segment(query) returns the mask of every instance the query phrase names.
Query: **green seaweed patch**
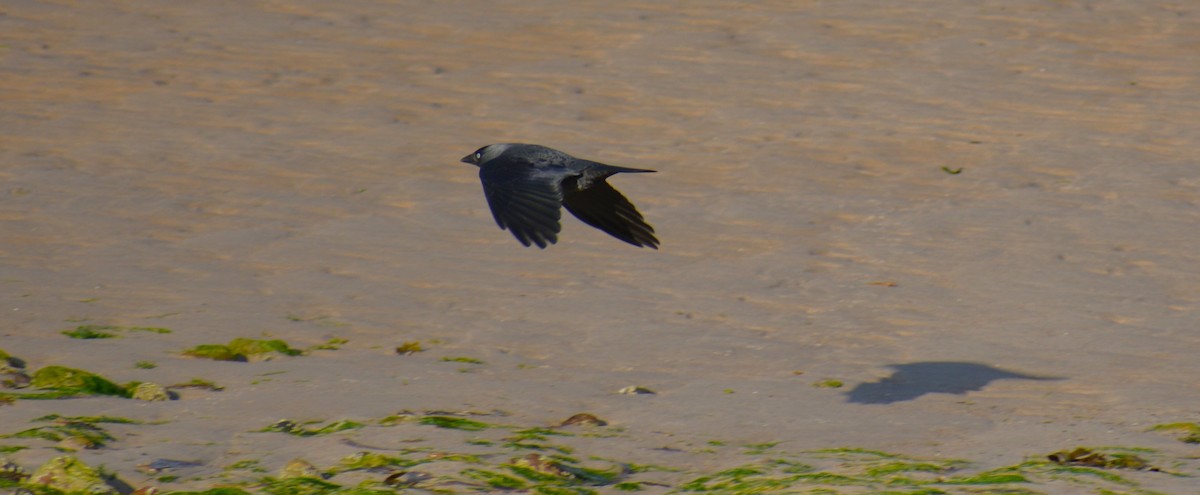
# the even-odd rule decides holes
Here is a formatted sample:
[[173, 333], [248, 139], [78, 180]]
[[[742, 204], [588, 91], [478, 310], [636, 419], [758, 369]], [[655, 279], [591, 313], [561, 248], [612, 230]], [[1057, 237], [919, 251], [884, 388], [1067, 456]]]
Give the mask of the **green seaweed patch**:
[[169, 493], [172, 495], [250, 495], [250, 493], [239, 488], [233, 487], [220, 487], [198, 492], [193, 492], [173, 491]]
[[313, 350], [339, 350], [341, 346], [349, 342], [348, 339], [336, 337], [333, 337], [328, 339], [325, 343], [314, 346], [309, 349]]
[[758, 479], [764, 476], [767, 472], [757, 467], [748, 465], [725, 470], [711, 475], [703, 476], [679, 486], [679, 490], [700, 492], [736, 489], [745, 490], [751, 488], [777, 488], [781, 487], [778, 481], [766, 485]]
[[396, 347], [395, 352], [401, 355], [410, 355], [416, 353], [422, 352], [425, 350], [419, 341], [407, 341]]
[[1082, 477], [1087, 478], [1095, 478], [1121, 485], [1132, 486], [1137, 485], [1132, 481], [1128, 480], [1117, 474], [1108, 472], [1099, 468], [1080, 466], [1066, 465], [1062, 465], [1055, 463], [1044, 463], [1040, 462], [1026, 465], [1025, 468], [1041, 474], [1048, 474], [1055, 478], [1066, 478], [1078, 480]]
[[811, 453], [821, 456], [825, 456], [849, 460], [878, 459], [900, 459], [904, 456], [876, 450], [856, 448], [831, 448], [829, 449], [822, 449], [811, 451]]
[[223, 468], [227, 471], [240, 470], [263, 473], [267, 472], [267, 470], [261, 466], [260, 461], [252, 459], [247, 459], [243, 460], [237, 461]]
[[59, 333], [75, 339], [101, 339], [116, 338], [118, 335], [107, 330], [115, 329], [116, 327], [93, 325], [83, 325], [78, 327], [73, 330], [64, 330]]
[[71, 450], [80, 449], [97, 449], [105, 446], [115, 438], [102, 428], [92, 423], [77, 421], [63, 421], [54, 424], [27, 429], [11, 434], [3, 435], [2, 438], [13, 438], [36, 439], [58, 442], [60, 446]]
[[502, 490], [518, 490], [526, 488], [527, 484], [523, 479], [510, 475], [482, 469], [472, 468], [467, 468], [460, 473], [470, 479], [477, 480], [486, 484], [492, 488]]
[[518, 451], [523, 450], [541, 451], [552, 450], [565, 454], [571, 453], [571, 449], [565, 446], [545, 444], [525, 441], [507, 441], [502, 444], [505, 448]]
[[522, 441], [526, 440], [541, 441], [546, 441], [549, 436], [564, 436], [569, 437], [575, 435], [571, 433], [550, 428], [536, 427], [516, 431], [513, 435], [506, 440], [515, 441]]
[[1180, 422], [1176, 423], [1170, 423], [1157, 425], [1151, 428], [1151, 431], [1165, 431], [1180, 432], [1184, 434], [1177, 438], [1182, 442], [1194, 444], [1200, 444], [1200, 424], [1188, 422]]
[[194, 378], [189, 381], [167, 386], [166, 389], [173, 389], [194, 388], [215, 391], [220, 391], [224, 390], [224, 387], [218, 385], [213, 381], [198, 378]]
[[93, 495], [115, 495], [119, 492], [106, 481], [112, 477], [100, 469], [93, 468], [72, 456], [60, 456], [50, 460], [41, 466], [30, 476], [29, 481], [22, 487], [36, 493], [51, 494], [57, 494], [61, 493], [72, 494], [81, 493]]
[[50, 394], [21, 394], [22, 398], [54, 398], [78, 395], [106, 395], [130, 398], [130, 391], [125, 387], [118, 385], [99, 375], [87, 371], [61, 366], [47, 366], [36, 371], [31, 378], [31, 385], [35, 388], [54, 391]]
[[260, 432], [280, 432], [302, 437], [307, 437], [332, 434], [343, 431], [362, 428], [366, 426], [365, 424], [348, 420], [338, 420], [317, 428], [307, 428], [301, 424], [290, 420], [281, 420], [259, 431]]
[[273, 495], [320, 495], [337, 493], [344, 494], [342, 486], [325, 480], [309, 477], [300, 477], [279, 479], [267, 477], [259, 481], [255, 488], [259, 491]]
[[902, 473], [944, 473], [960, 466], [953, 461], [932, 463], [934, 462], [911, 461], [905, 460], [904, 461], [888, 462], [872, 466], [865, 469], [865, 475], [872, 477], [878, 477]]
[[126, 327], [111, 325], [79, 325], [75, 329], [67, 330], [63, 330], [61, 333], [71, 338], [80, 339], [99, 339], [114, 338], [118, 337], [117, 332], [146, 332], [162, 334], [168, 334], [173, 332], [170, 329], [158, 327]]
[[428, 461], [418, 461], [395, 456], [391, 456], [373, 452], [361, 452], [342, 458], [330, 471], [335, 474], [350, 471], [375, 469], [387, 467], [411, 467]]
[[468, 478], [484, 482], [492, 489], [507, 490], [525, 490], [537, 493], [553, 494], [558, 493], [584, 494], [595, 492], [589, 487], [611, 485], [619, 481], [626, 472], [619, 466], [609, 470], [590, 469], [577, 465], [574, 460], [560, 456], [545, 456], [534, 453], [513, 459], [502, 467], [507, 473], [478, 468], [463, 469], [462, 474]]
[[303, 355], [304, 351], [291, 348], [285, 341], [276, 339], [268, 340], [262, 340], [243, 338], [235, 338], [228, 344], [203, 344], [183, 351], [183, 355], [193, 357], [224, 361], [246, 362], [251, 358], [264, 358], [271, 354], [281, 354], [287, 356], [294, 356]]
[[1132, 453], [1110, 452], [1106, 453], [1083, 447], [1056, 452], [1048, 455], [1046, 459], [1056, 464], [1074, 466], [1085, 466], [1103, 469], [1119, 469], [1150, 470], [1154, 471], [1159, 470], [1151, 466], [1142, 458]]
[[482, 422], [459, 417], [432, 415], [423, 417], [418, 420], [419, 424], [434, 426], [441, 428], [462, 430], [467, 431], [480, 431], [494, 427], [494, 425]]
[[103, 423], [114, 424], [144, 424], [136, 420], [126, 418], [107, 416], [64, 416], [56, 414], [51, 414], [34, 419], [35, 422], [49, 422], [53, 424], [28, 429], [7, 435], [0, 436], [0, 438], [31, 438], [59, 442], [59, 447], [70, 450], [85, 449], [97, 449], [105, 446], [115, 438], [97, 424]]
[[186, 350], [182, 354], [186, 356], [221, 361], [230, 361], [243, 362], [247, 361], [247, 356], [234, 352], [228, 345], [214, 344], [202, 344]]
[[36, 418], [32, 421], [41, 422], [55, 421], [62, 422], [104, 423], [117, 424], [145, 424], [141, 421], [128, 418], [109, 416], [64, 416], [57, 414], [51, 414]]
[[449, 356], [445, 356], [440, 359], [441, 361], [446, 362], [454, 362], [472, 364], [484, 364], [484, 361], [474, 358], [462, 356], [457, 356], [453, 357]]
[[777, 461], [764, 464], [746, 465], [698, 478], [679, 487], [683, 491], [710, 492], [756, 493], [774, 491], [789, 491], [804, 487], [809, 488], [817, 486], [873, 486], [877, 484], [892, 484], [883, 479], [878, 480], [846, 474], [818, 470], [799, 463], [788, 463], [784, 469], [778, 469], [780, 465]]
[[[844, 449], [828, 449], [801, 453], [799, 458], [776, 458], [745, 465], [697, 478], [678, 487], [682, 491], [730, 493], [747, 493], [804, 491], [814, 493], [841, 493], [840, 487], [857, 487], [872, 493], [947, 494], [943, 487], [962, 486], [987, 486], [994, 491], [996, 486], [1029, 481], [1013, 468], [1007, 468], [1001, 472], [994, 472], [953, 476], [954, 472], [965, 467], [968, 463], [957, 460], [929, 460], [913, 459], [881, 451], [848, 448]], [[836, 460], [836, 465], [820, 467], [831, 462]]]
[[377, 424], [381, 426], [394, 426], [403, 423], [415, 420], [416, 414], [410, 411], [403, 411], [386, 416], [376, 421]]
[[988, 471], [970, 475], [964, 475], [946, 478], [937, 480], [939, 485], [991, 485], [1021, 483], [1030, 483], [1029, 479], [1012, 468], [1000, 468], [1002, 469]]
[[766, 451], [775, 447], [780, 443], [778, 442], [764, 442], [766, 443], [751, 444], [745, 445], [746, 451], [745, 453], [751, 455], [756, 455], [765, 453]]
[[619, 465], [607, 470], [594, 469], [581, 466], [575, 459], [559, 455], [546, 456], [539, 454], [529, 454], [523, 457], [512, 460], [508, 466], [511, 471], [524, 473], [527, 478], [534, 479], [535, 477], [561, 484], [583, 484], [597, 486], [610, 485], [618, 481], [630, 471]]

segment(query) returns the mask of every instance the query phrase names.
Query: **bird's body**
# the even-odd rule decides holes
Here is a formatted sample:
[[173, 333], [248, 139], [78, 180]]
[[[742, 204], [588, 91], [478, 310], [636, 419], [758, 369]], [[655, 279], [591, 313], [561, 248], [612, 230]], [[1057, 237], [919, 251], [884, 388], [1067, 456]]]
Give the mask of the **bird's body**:
[[647, 173], [655, 171], [613, 166], [577, 158], [557, 150], [537, 145], [510, 143], [486, 145], [460, 161], [480, 166], [479, 174], [489, 206], [498, 225], [508, 230], [525, 246], [537, 245], [540, 249], [555, 243], [560, 229], [561, 207], [565, 208], [582, 221], [630, 244], [657, 249], [659, 243], [651, 226], [647, 224], [632, 203], [605, 181], [615, 173]]

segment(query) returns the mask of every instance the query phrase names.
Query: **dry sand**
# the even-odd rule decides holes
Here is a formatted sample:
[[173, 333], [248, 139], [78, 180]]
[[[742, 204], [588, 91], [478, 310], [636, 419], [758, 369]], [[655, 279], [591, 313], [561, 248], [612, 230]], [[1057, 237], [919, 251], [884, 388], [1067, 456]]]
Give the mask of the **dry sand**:
[[[224, 391], [183, 390], [178, 401], [153, 403], [115, 398], [21, 401], [0, 408], [1, 433], [13, 433], [44, 414], [122, 416], [161, 424], [108, 426], [117, 439], [106, 448], [76, 453], [137, 487], [155, 483], [134, 467], [160, 458], [193, 462], [167, 490], [207, 488], [233, 463], [252, 458], [272, 474], [293, 457], [326, 466], [369, 445], [388, 454], [411, 448], [463, 452], [472, 434], [415, 424], [308, 438], [254, 432], [278, 420], [368, 422], [403, 410], [493, 412], [474, 419], [506, 425], [546, 426], [583, 411], [610, 421], [614, 437], [571, 437], [577, 455], [675, 467], [644, 477], [674, 486], [706, 473], [763, 459], [740, 446], [775, 441], [774, 455], [841, 447], [875, 449], [928, 459], [966, 458], [974, 469], [997, 468], [1077, 445], [1142, 447], [1174, 473], [1200, 476], [1196, 448], [1150, 426], [1200, 419], [1200, 232], [1200, 10], [1191, 2], [1093, 1], [558, 2], [17, 1], [0, 4], [0, 347], [36, 368], [57, 364], [86, 369], [120, 382], [212, 380]], [[662, 250], [636, 249], [566, 216], [560, 243], [545, 250], [526, 249], [492, 223], [473, 168], [456, 160], [486, 143], [535, 142], [606, 163], [659, 170], [658, 174], [614, 178], [660, 233]], [[180, 357], [191, 346], [266, 336], [304, 349], [335, 337], [349, 340], [341, 349], [244, 364]], [[131, 333], [107, 340], [68, 339], [59, 332], [83, 324], [166, 327], [172, 334]], [[1196, 494], [1200, 481], [1164, 473], [1122, 472], [1143, 489]], [[8, 457], [28, 468], [58, 454], [48, 441], [6, 439], [0, 445], [30, 445]], [[1024, 485], [1047, 493], [1092, 493], [1093, 485]], [[400, 357], [393, 348], [418, 340], [428, 351]], [[657, 395], [616, 395], [629, 384], [651, 388]], [[442, 362], [443, 357], [471, 357], [484, 364]], [[842, 381], [841, 389], [812, 386], [825, 379]]]

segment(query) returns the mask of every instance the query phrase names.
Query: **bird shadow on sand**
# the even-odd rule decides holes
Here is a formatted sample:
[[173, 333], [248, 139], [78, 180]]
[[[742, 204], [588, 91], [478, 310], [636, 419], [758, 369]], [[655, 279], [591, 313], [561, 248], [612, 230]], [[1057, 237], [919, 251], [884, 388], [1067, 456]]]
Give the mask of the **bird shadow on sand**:
[[937, 393], [963, 395], [971, 391], [978, 391], [995, 380], [1006, 379], [1045, 380], [1060, 380], [1064, 378], [1029, 375], [1004, 370], [981, 364], [966, 362], [918, 362], [914, 363], [887, 365], [895, 372], [890, 376], [868, 383], [861, 383], [846, 393], [848, 402], [866, 404], [887, 404], [916, 399], [926, 394]]

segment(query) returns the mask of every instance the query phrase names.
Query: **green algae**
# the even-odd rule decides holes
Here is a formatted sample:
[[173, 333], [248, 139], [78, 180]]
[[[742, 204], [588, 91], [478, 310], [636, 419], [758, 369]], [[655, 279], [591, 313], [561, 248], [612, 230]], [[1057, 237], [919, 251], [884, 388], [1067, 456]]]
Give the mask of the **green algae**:
[[756, 455], [765, 453], [766, 451], [775, 447], [780, 443], [778, 442], [768, 442], [764, 443], [752, 444], [745, 445], [746, 452], [745, 453], [749, 455]]
[[69, 442], [70, 445], [88, 449], [100, 448], [115, 439], [103, 429], [87, 423], [69, 423], [65, 424], [41, 426], [2, 436], [6, 438], [29, 438], [46, 440], [56, 442]]
[[402, 355], [410, 355], [416, 353], [422, 352], [425, 350], [419, 341], [411, 341], [402, 343], [400, 346], [396, 346], [395, 353]]
[[1176, 423], [1160, 424], [1151, 428], [1151, 431], [1170, 431], [1184, 433], [1178, 439], [1185, 443], [1200, 444], [1200, 424], [1188, 422], [1178, 422]]
[[58, 442], [57, 448], [71, 450], [101, 448], [116, 439], [98, 424], [104, 423], [113, 424], [142, 424], [132, 419], [104, 416], [77, 416], [71, 417], [52, 414], [33, 419], [34, 422], [47, 422], [52, 424], [27, 429], [10, 434], [0, 435], [0, 438], [13, 438], [36, 439]]
[[1017, 465], [982, 471], [971, 471], [971, 463], [961, 460], [935, 460], [910, 458], [899, 454], [865, 449], [845, 448], [804, 452], [770, 460], [751, 463], [694, 479], [677, 487], [679, 491], [722, 493], [769, 493], [774, 492], [843, 493], [841, 486], [852, 492], [912, 494], [1013, 493], [1038, 493], [1030, 488], [1053, 483], [1089, 487], [1097, 493], [1152, 493], [1139, 488], [1137, 483], [1115, 471], [1158, 471], [1133, 452], [1150, 454], [1146, 449], [1105, 448], [1103, 454], [1096, 449], [1076, 449], [1053, 454], [1044, 460], [1028, 460]]
[[215, 391], [220, 391], [224, 390], [224, 387], [218, 385], [213, 381], [197, 378], [193, 378], [192, 380], [167, 386], [166, 388], [171, 389], [194, 388]]
[[32, 421], [48, 421], [71, 422], [98, 423], [123, 424], [145, 424], [141, 421], [120, 417], [103, 415], [101, 416], [64, 416], [57, 414], [49, 414], [35, 419]]
[[940, 473], [945, 472], [957, 467], [955, 463], [941, 462], [936, 463], [917, 461], [906, 461], [889, 462], [871, 466], [865, 469], [865, 475], [872, 477], [877, 477], [902, 473], [924, 472], [929, 473]]
[[250, 495], [250, 492], [248, 492], [239, 488], [231, 487], [221, 487], [197, 492], [193, 491], [189, 492], [179, 491], [169, 492], [173, 495]]
[[263, 473], [267, 472], [267, 470], [261, 466], [260, 461], [252, 459], [246, 459], [237, 461], [223, 468], [227, 471], [243, 470], [247, 471]]
[[116, 332], [146, 332], [162, 334], [168, 334], [173, 332], [170, 329], [158, 327], [126, 327], [111, 325], [80, 325], [73, 329], [60, 331], [62, 334], [75, 339], [106, 339], [119, 337]]
[[[53, 391], [62, 396], [81, 395], [106, 395], [124, 397], [130, 397], [130, 391], [97, 374], [82, 370], [60, 366], [47, 366], [36, 371], [31, 378], [31, 385], [39, 389]], [[51, 398], [49, 397], [31, 397], [27, 398]]]
[[73, 330], [65, 330], [60, 333], [74, 339], [101, 339], [116, 338], [117, 335], [106, 330], [116, 327], [109, 327], [93, 325], [80, 326]]
[[1103, 469], [1130, 469], [1139, 470], [1143, 469], [1154, 470], [1159, 470], [1151, 466], [1143, 459], [1134, 453], [1110, 450], [1106, 452], [1084, 447], [1075, 447], [1077, 448], [1056, 452], [1048, 455], [1046, 459], [1055, 464], [1066, 466], [1084, 466]]
[[566, 436], [564, 437], [575, 436], [571, 433], [549, 428], [536, 427], [516, 431], [512, 436], [506, 439], [510, 441], [545, 441], [552, 436]]
[[422, 461], [417, 461], [395, 456], [391, 456], [373, 452], [360, 452], [343, 458], [335, 466], [330, 469], [332, 473], [338, 473], [350, 471], [375, 469], [385, 467], [411, 467], [422, 463]]
[[0, 366], [9, 366], [17, 368], [24, 368], [24, 361], [11, 355], [3, 349], [0, 349]]
[[280, 432], [302, 437], [306, 437], [326, 435], [343, 431], [362, 428], [366, 426], [365, 424], [348, 420], [342, 420], [334, 421], [318, 428], [307, 428], [300, 424], [289, 420], [282, 420], [258, 431], [261, 432]]
[[251, 359], [264, 359], [274, 354], [289, 356], [296, 356], [303, 355], [304, 351], [291, 348], [285, 341], [276, 339], [268, 340], [260, 340], [244, 338], [235, 338], [227, 344], [202, 344], [183, 351], [182, 354], [186, 356], [223, 361], [245, 362]]
[[73, 456], [59, 456], [48, 461], [37, 469], [30, 477], [27, 483], [28, 487], [48, 488], [55, 491], [67, 494], [109, 495], [115, 495], [119, 492], [106, 482], [105, 478], [100, 471], [87, 465]]
[[510, 475], [488, 470], [473, 468], [464, 469], [461, 474], [467, 478], [485, 482], [489, 487], [502, 490], [517, 490], [526, 488], [527, 484], [523, 479]]
[[273, 495], [320, 495], [332, 493], [340, 493], [342, 486], [337, 484], [320, 479], [308, 477], [278, 479], [274, 478], [265, 478], [259, 482], [258, 490]]
[[310, 348], [310, 350], [340, 350], [341, 346], [349, 342], [348, 339], [336, 337], [330, 337], [325, 343], [316, 345]]
[[493, 425], [486, 423], [459, 417], [430, 415], [422, 417], [418, 420], [419, 424], [434, 426], [441, 428], [471, 431], [481, 431], [493, 427]]
[[202, 344], [186, 350], [182, 354], [186, 356], [209, 359], [219, 361], [230, 361], [243, 362], [247, 361], [246, 356], [237, 353], [228, 346], [219, 344]]
[[[505, 491], [527, 493], [606, 493], [651, 490], [655, 493], [811, 493], [935, 495], [998, 494], [1033, 494], [1042, 488], [1053, 494], [1073, 489], [1093, 493], [1150, 494], [1124, 472], [1142, 471], [1142, 476], [1156, 476], [1150, 468], [1138, 468], [1131, 455], [1150, 463], [1157, 453], [1149, 450], [1108, 447], [1071, 455], [1072, 460], [1092, 459], [1089, 452], [1103, 453], [1104, 465], [1066, 465], [1053, 462], [1046, 456], [990, 470], [967, 461], [912, 457], [898, 453], [858, 448], [838, 448], [795, 452], [776, 442], [753, 444], [713, 441], [705, 445], [727, 459], [725, 468], [706, 472], [634, 464], [588, 455], [581, 445], [628, 440], [627, 434], [616, 433], [596, 438], [551, 427], [526, 427], [482, 422], [462, 416], [505, 413], [451, 412], [427, 411], [423, 414], [405, 411], [379, 420], [311, 422], [303, 425], [285, 420], [259, 431], [281, 432], [304, 438], [366, 428], [365, 432], [341, 439], [348, 442], [369, 436], [370, 429], [390, 428], [402, 423], [411, 428], [421, 425], [464, 431], [468, 434], [442, 434], [437, 438], [459, 438], [461, 452], [443, 445], [406, 448], [396, 452], [359, 452], [324, 465], [264, 478], [266, 472], [280, 473], [278, 465], [266, 466], [258, 461], [240, 461], [226, 469], [243, 471], [225, 477], [227, 494], [264, 493], [283, 495], [372, 495], [388, 493], [472, 493]], [[38, 420], [55, 422], [53, 426], [71, 422], [134, 422], [123, 418], [50, 415]], [[659, 482], [663, 472], [689, 473], [668, 484]], [[62, 435], [62, 430], [46, 428], [25, 438], [48, 438], [48, 432]], [[331, 440], [288, 440], [294, 442], [313, 442], [318, 451]], [[243, 478], [232, 484], [227, 478]]]

